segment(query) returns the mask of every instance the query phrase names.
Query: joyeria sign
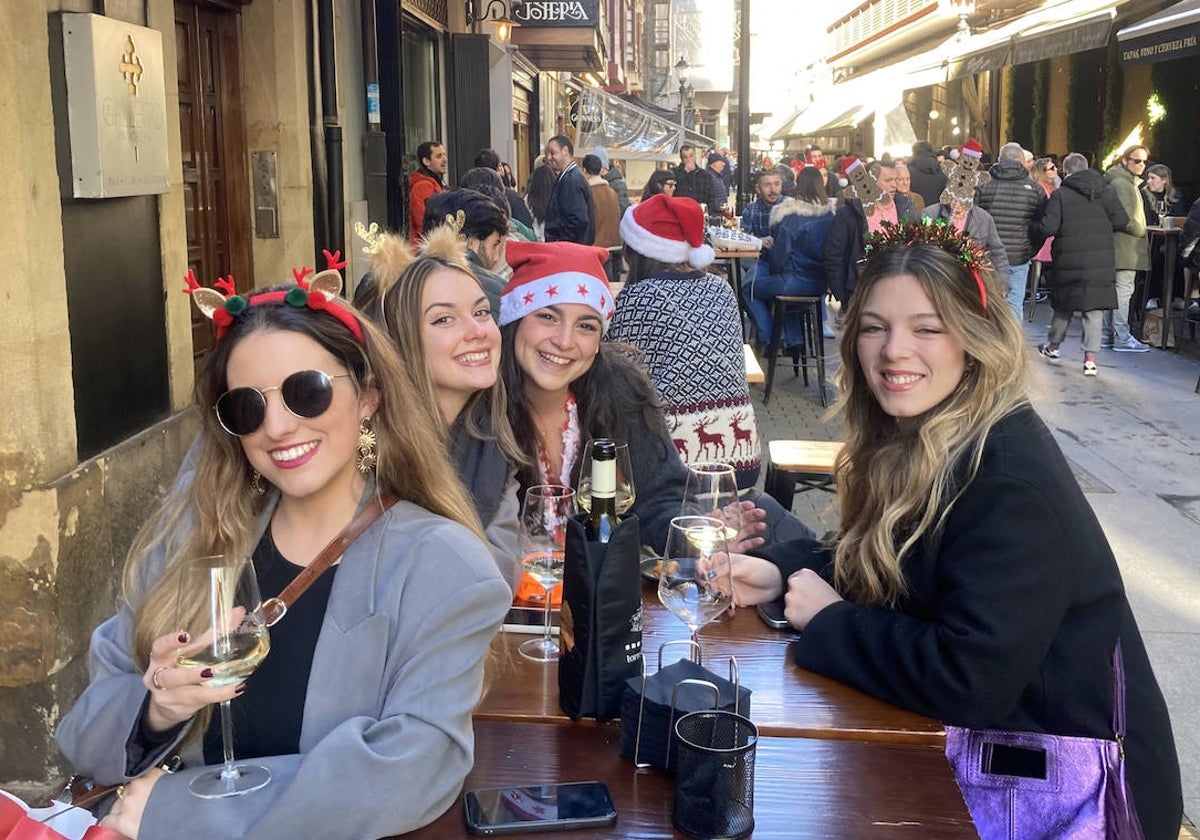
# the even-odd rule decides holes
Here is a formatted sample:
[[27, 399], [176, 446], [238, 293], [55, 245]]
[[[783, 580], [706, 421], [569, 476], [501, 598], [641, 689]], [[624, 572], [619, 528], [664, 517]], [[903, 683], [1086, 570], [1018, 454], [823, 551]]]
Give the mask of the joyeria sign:
[[542, 27], [593, 27], [598, 22], [599, 0], [525, 0], [525, 2], [513, 2], [511, 10], [512, 18], [523, 26]]

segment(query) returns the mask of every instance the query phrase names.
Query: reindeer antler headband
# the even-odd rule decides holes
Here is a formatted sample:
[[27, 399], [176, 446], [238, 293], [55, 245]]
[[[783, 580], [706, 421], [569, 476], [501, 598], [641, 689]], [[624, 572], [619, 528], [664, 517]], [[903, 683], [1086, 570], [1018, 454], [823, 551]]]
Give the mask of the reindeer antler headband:
[[932, 245], [952, 255], [968, 272], [975, 279], [983, 310], [987, 309], [987, 294], [981, 271], [987, 264], [986, 253], [966, 234], [959, 231], [946, 219], [932, 219], [926, 218], [922, 221], [894, 223], [883, 221], [879, 231], [867, 234], [864, 238], [864, 258], [868, 259], [878, 249], [895, 246]]
[[217, 325], [217, 341], [221, 340], [236, 317], [250, 307], [275, 303], [327, 313], [345, 325], [361, 344], [364, 340], [361, 324], [339, 301], [343, 281], [340, 272], [348, 263], [341, 259], [341, 251], [331, 252], [324, 250], [328, 268], [314, 275], [310, 281], [305, 278], [315, 270], [307, 267], [292, 270], [297, 286], [290, 289], [273, 291], [244, 297], [237, 294], [233, 275], [218, 279], [212, 288], [201, 286], [190, 268], [184, 279], [187, 285], [182, 291], [190, 295], [200, 311]]

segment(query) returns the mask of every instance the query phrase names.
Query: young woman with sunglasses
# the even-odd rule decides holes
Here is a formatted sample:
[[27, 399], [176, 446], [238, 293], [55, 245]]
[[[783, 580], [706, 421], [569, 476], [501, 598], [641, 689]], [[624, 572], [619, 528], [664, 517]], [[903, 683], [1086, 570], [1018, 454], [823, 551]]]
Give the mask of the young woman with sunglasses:
[[[215, 837], [295, 838], [307, 837], [373, 838], [410, 831], [433, 820], [453, 802], [473, 761], [472, 710], [482, 691], [485, 653], [512, 599], [482, 540], [477, 518], [445, 454], [437, 418], [416, 399], [413, 378], [386, 335], [339, 299], [315, 288], [293, 286], [229, 299], [212, 311], [219, 337], [198, 378], [194, 394], [202, 428], [193, 462], [134, 543], [126, 569], [124, 602], [118, 614], [95, 630], [90, 651], [91, 682], [58, 730], [59, 745], [75, 769], [103, 783], [124, 783], [103, 824], [132, 838]], [[204, 602], [208, 593], [177, 591], [186, 560], [210, 554], [252, 556], [264, 599], [277, 595], [362, 509], [387, 493], [399, 498], [297, 600], [271, 631], [271, 651], [258, 669], [238, 686], [210, 687], [205, 670], [178, 665], [176, 653], [187, 640], [178, 625], [179, 603]], [[191, 795], [189, 780], [222, 756], [210, 705], [235, 697], [232, 728], [238, 758], [254, 758], [272, 774], [268, 786], [236, 798], [203, 800]], [[172, 753], [183, 757], [183, 769], [167, 774], [156, 766]]]
[[511, 585], [516, 573], [519, 500], [514, 466], [524, 460], [507, 421], [505, 390], [498, 374], [500, 359], [500, 335], [486, 292], [471, 271], [464, 242], [452, 227], [434, 227], [418, 255], [413, 253], [404, 237], [383, 233], [369, 245], [371, 272], [376, 288], [377, 301], [363, 309], [383, 323], [415, 379], [414, 401], [437, 407], [443, 435], [457, 473], [470, 495], [498, 567]]
[[[1025, 379], [1027, 348], [995, 277], [969, 239], [946, 225], [907, 225], [874, 241], [844, 324], [839, 408], [847, 423], [846, 443], [836, 465], [841, 527], [830, 544], [802, 541], [765, 548], [766, 557], [735, 560], [735, 602], [745, 606], [785, 596], [785, 617], [801, 634], [791, 648], [798, 665], [957, 728], [947, 744], [958, 744], [964, 727], [1114, 740], [1114, 655], [1119, 641], [1125, 675], [1124, 767], [1147, 840], [1174, 840], [1180, 828], [1181, 787], [1170, 722], [1108, 541], [1052, 435], [1027, 402]], [[1057, 792], [1098, 766], [1058, 768], [1047, 756], [1038, 776], [1035, 750], [1010, 750], [1029, 760], [1018, 774], [1052, 779], [1053, 787], [1041, 782], [1042, 814], [1053, 813]], [[1061, 824], [1046, 821], [1017, 833], [1029, 838], [1069, 836]], [[1001, 815], [974, 813], [983, 838], [1017, 835], [995, 833]]]

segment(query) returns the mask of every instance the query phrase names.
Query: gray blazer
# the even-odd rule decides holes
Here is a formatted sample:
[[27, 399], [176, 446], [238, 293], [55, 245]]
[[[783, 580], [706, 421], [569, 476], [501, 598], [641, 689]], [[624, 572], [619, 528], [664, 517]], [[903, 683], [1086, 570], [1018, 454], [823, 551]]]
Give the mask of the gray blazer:
[[[315, 651], [303, 716], [299, 754], [255, 759], [270, 769], [270, 785], [244, 797], [202, 801], [189, 793], [188, 783], [204, 763], [197, 743], [185, 750], [186, 768], [156, 782], [142, 818], [139, 839], [252, 837], [285, 840], [300, 837], [372, 838], [411, 831], [432, 821], [451, 805], [473, 763], [472, 711], [481, 694], [484, 655], [511, 602], [511, 594], [483, 543], [467, 530], [410, 503], [399, 502], [371, 526], [342, 556]], [[91, 683], [60, 725], [56, 739], [76, 769], [109, 783], [128, 780], [125, 748], [147, 694], [130, 649], [134, 613], [128, 605], [94, 631], [90, 649]], [[162, 554], [148, 562], [141, 592], [161, 573]], [[259, 524], [264, 529], [273, 503]]]

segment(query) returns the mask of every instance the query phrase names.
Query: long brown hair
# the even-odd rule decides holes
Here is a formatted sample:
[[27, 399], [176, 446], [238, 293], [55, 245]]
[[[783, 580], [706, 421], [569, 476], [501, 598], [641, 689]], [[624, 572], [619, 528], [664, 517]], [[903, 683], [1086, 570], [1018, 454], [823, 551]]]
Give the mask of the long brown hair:
[[[295, 332], [313, 339], [345, 366], [358, 393], [373, 387], [380, 397], [372, 422], [377, 440], [376, 492], [390, 492], [429, 511], [463, 525], [482, 539], [482, 530], [468, 496], [457, 479], [441, 440], [440, 420], [433, 409], [412, 399], [416, 389], [407, 364], [400, 359], [387, 335], [342, 302], [360, 321], [364, 339], [361, 344], [339, 320], [314, 310], [279, 303], [250, 306], [238, 315], [206, 361], [194, 387], [194, 401], [200, 416], [201, 432], [194, 477], [178, 496], [170, 497], [146, 523], [130, 551], [125, 574], [125, 594], [135, 613], [134, 656], [142, 668], [147, 666], [152, 640], [176, 629], [179, 574], [187, 558], [213, 554], [252, 555], [257, 523], [267, 499], [250, 487], [252, 468], [239, 441], [221, 428], [212, 407], [227, 387], [226, 372], [231, 352], [248, 336], [261, 331]], [[160, 577], [151, 586], [146, 583], [154, 571], [147, 562], [160, 548], [167, 558]]]
[[[1026, 401], [1024, 344], [1021, 331], [1004, 299], [1003, 291], [990, 268], [983, 270], [988, 302], [985, 309], [974, 277], [948, 252], [932, 244], [878, 248], [870, 257], [850, 303], [840, 348], [843, 363], [838, 375], [841, 395], [833, 410], [845, 414], [848, 438], [835, 466], [841, 515], [834, 564], [836, 586], [845, 596], [866, 604], [892, 605], [905, 589], [902, 561], [923, 537], [936, 535], [962, 489], [974, 477], [991, 426]], [[870, 390], [857, 353], [862, 309], [876, 282], [900, 275], [916, 278], [949, 332], [963, 341], [967, 367], [956, 389], [938, 405], [917, 418], [897, 419], [885, 414]]]

